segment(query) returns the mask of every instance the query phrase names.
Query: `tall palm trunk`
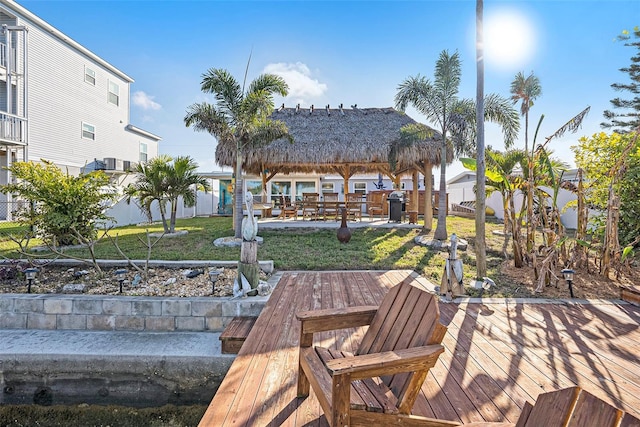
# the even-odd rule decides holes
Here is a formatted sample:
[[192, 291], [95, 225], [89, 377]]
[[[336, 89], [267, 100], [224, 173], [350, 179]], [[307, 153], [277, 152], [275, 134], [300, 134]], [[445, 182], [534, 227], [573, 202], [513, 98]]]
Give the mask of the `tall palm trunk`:
[[477, 138], [477, 163], [476, 186], [476, 213], [475, 211], [476, 239], [475, 249], [476, 255], [476, 278], [481, 278], [486, 276], [486, 248], [485, 225], [486, 214], [485, 209], [486, 202], [485, 197], [486, 193], [485, 188], [485, 152], [484, 129], [484, 73], [483, 50], [483, 0], [477, 0], [476, 5], [476, 49], [477, 71], [476, 114]]
[[440, 174], [439, 195], [437, 228], [434, 233], [434, 239], [443, 241], [447, 239], [448, 235], [446, 225], [446, 157], [447, 153], [446, 144], [446, 125], [443, 125], [442, 134], [441, 154]]
[[234, 186], [234, 205], [233, 220], [234, 236], [237, 240], [242, 237], [241, 224], [242, 226], [242, 214], [243, 210], [242, 203], [243, 199], [242, 194], [243, 185], [242, 176], [242, 160], [241, 143], [238, 143], [236, 149], [235, 185]]

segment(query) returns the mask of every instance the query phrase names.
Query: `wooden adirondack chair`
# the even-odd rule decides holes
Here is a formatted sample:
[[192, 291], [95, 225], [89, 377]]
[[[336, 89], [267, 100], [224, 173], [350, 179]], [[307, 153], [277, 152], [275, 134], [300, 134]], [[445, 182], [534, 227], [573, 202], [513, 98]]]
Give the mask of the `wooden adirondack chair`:
[[507, 427], [511, 426], [522, 427], [640, 427], [640, 420], [576, 386], [545, 393], [539, 395], [534, 406], [526, 402], [516, 424], [484, 422], [465, 424], [466, 427]]
[[[371, 306], [301, 312], [296, 314], [301, 323], [301, 328], [298, 381], [298, 396], [307, 396], [312, 386], [330, 425], [334, 427], [351, 426], [422, 425], [429, 426], [454, 426], [458, 423], [437, 420], [411, 415], [413, 405], [430, 368], [434, 366], [438, 357], [444, 350], [440, 344], [446, 332], [446, 327], [439, 323], [439, 310], [435, 296], [404, 281], [390, 290], [379, 307]], [[313, 333], [370, 324], [355, 355], [344, 352], [313, 346]]]

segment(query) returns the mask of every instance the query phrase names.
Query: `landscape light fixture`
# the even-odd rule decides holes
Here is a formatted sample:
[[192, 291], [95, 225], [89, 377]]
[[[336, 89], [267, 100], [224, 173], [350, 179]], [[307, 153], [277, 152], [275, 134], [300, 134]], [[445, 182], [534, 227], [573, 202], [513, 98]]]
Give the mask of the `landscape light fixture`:
[[127, 271], [127, 269], [122, 268], [124, 269], [117, 269], [115, 272], [116, 279], [119, 281], [119, 293], [123, 293], [123, 285]]
[[38, 269], [36, 268], [26, 268], [28, 269], [24, 270], [25, 275], [28, 282], [27, 293], [31, 293], [31, 287], [33, 280], [35, 280]]
[[572, 286], [572, 283], [574, 279], [574, 277], [575, 271], [571, 269], [564, 269], [560, 272], [562, 273], [565, 280], [567, 281], [570, 293], [571, 298], [575, 298], [574, 297]]
[[214, 294], [215, 290], [215, 283], [217, 282], [220, 271], [214, 270], [210, 270], [209, 273], [209, 278], [212, 284], [212, 295]]

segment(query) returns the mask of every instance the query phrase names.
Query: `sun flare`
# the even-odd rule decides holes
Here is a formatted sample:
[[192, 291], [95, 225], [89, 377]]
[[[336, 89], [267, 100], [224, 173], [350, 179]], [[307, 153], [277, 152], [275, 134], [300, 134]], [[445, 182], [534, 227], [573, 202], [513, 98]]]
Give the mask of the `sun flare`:
[[484, 20], [484, 48], [485, 58], [488, 64], [494, 64], [502, 68], [515, 68], [524, 66], [533, 55], [535, 47], [535, 36], [533, 27], [529, 20], [518, 12], [504, 10], [486, 16]]

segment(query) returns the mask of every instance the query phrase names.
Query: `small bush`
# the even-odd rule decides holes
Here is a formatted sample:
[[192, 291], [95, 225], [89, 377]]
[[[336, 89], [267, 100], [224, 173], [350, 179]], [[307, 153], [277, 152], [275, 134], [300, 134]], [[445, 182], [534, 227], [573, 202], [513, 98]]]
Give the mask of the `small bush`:
[[50, 162], [43, 160], [42, 163], [28, 162], [17, 162], [8, 167], [18, 183], [1, 186], [3, 192], [12, 193], [26, 201], [25, 205], [15, 213], [21, 225], [27, 226], [46, 242], [63, 245], [78, 243], [78, 235], [90, 239], [95, 238], [96, 232], [95, 225], [97, 221], [107, 219], [104, 210], [105, 204], [117, 195], [105, 172], [99, 171], [74, 176], [64, 172]]

